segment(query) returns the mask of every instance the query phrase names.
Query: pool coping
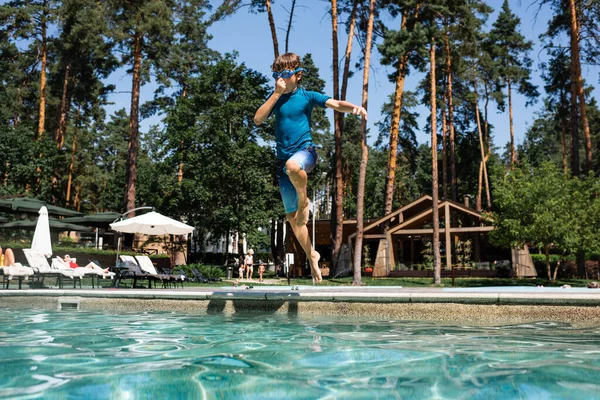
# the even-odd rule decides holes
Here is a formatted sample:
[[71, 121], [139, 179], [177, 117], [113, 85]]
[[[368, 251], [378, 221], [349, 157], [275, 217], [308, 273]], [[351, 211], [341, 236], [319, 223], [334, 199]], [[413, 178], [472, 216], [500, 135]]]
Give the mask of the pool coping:
[[531, 287], [531, 291], [507, 291], [497, 290], [477, 292], [457, 289], [450, 291], [439, 288], [364, 287], [300, 287], [266, 288], [262, 291], [260, 286], [249, 289], [241, 288], [204, 287], [177, 289], [16, 289], [0, 290], [0, 298], [13, 297], [71, 297], [111, 299], [202, 300], [226, 300], [271, 301], [373, 303], [447, 303], [493, 305], [537, 305], [600, 307], [600, 290], [592, 289], [588, 292], [576, 291], [546, 291]]

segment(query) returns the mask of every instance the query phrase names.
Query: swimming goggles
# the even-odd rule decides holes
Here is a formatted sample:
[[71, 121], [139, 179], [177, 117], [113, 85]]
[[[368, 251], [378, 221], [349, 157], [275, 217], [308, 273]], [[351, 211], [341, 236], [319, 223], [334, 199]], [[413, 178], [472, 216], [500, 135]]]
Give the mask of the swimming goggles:
[[280, 72], [273, 72], [272, 77], [273, 75], [273, 78], [277, 79], [280, 77], [287, 79], [297, 73], [306, 70], [303, 68], [297, 68], [294, 70], [287, 70], [287, 69]]

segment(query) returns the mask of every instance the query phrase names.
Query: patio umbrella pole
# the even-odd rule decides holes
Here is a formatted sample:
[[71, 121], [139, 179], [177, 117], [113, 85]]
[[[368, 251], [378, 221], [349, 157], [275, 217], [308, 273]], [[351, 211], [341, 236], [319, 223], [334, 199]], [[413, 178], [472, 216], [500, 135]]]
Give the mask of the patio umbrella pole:
[[121, 242], [121, 234], [119, 231], [118, 236], [118, 243], [116, 253], [115, 267], [118, 267], [119, 265], [119, 253]]
[[[128, 210], [124, 213], [123, 213], [112, 223], [116, 223], [116, 222], [121, 220], [122, 221], [124, 216], [136, 211], [141, 210], [149, 209], [154, 210], [154, 207], [148, 206], [141, 206], [143, 207], [139, 207], [129, 210]], [[118, 236], [118, 242], [116, 254], [115, 266], [116, 268], [119, 264], [119, 251], [120, 249], [122, 232], [118, 231], [119, 235]]]

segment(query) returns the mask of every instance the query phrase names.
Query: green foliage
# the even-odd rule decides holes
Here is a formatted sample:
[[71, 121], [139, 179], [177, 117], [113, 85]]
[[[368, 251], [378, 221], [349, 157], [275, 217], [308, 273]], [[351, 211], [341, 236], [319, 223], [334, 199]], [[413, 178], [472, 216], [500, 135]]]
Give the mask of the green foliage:
[[370, 256], [370, 250], [369, 245], [365, 244], [363, 247], [362, 256], [363, 254], [363, 264], [362, 266], [363, 270], [368, 267], [372, 267]]
[[[136, 203], [147, 204], [197, 227], [199, 234], [246, 233], [252, 246], [271, 246], [267, 236], [255, 232], [285, 214], [274, 181], [273, 121], [255, 127], [252, 116], [272, 90], [272, 80], [246, 67], [234, 54], [218, 54], [209, 48], [209, 24], [235, 12], [244, 2], [226, 1], [210, 17], [211, 3], [205, 0], [109, 1], [83, 0], [11, 0], [0, 7], [0, 155], [0, 197], [25, 194], [84, 211], [122, 211], [130, 135], [130, 109], [107, 113], [112, 93], [131, 90], [106, 84], [107, 78], [119, 68], [131, 75], [134, 35], [142, 35], [142, 86], [153, 78], [158, 86], [154, 99], [141, 107], [141, 118], [160, 114], [164, 122], [141, 133], [137, 161]], [[520, 23], [505, 1], [487, 38], [484, 31], [485, 20], [492, 10], [482, 1], [432, 2], [418, 6], [413, 2], [385, 2], [379, 5], [376, 28], [383, 65], [390, 65], [392, 83], [397, 77], [399, 60], [408, 56], [407, 72], [428, 70], [428, 47], [435, 35], [437, 48], [438, 105], [442, 102], [447, 80], [446, 61], [451, 56], [453, 89], [458, 194], [476, 192], [480, 153], [475, 122], [473, 80], [477, 77], [482, 99], [495, 101], [503, 110], [506, 81], [510, 79], [516, 90], [532, 99], [535, 93], [530, 81], [529, 43], [519, 32]], [[547, 99], [518, 152], [530, 164], [505, 176], [496, 149], [492, 146], [489, 169], [495, 174], [491, 185], [498, 202], [499, 242], [506, 245], [529, 242], [566, 250], [566, 256], [576, 251], [597, 252], [598, 242], [593, 228], [600, 214], [594, 193], [600, 192], [592, 176], [566, 181], [542, 165], [545, 160], [562, 167], [561, 133], [568, 120], [569, 52], [547, 41], [551, 59], [542, 67]], [[417, 94], [405, 90], [401, 115], [394, 208], [431, 191], [431, 147], [415, 141], [420, 128], [413, 108], [430, 102], [427, 84]], [[377, 142], [370, 150], [366, 179], [365, 218], [381, 216], [388, 155], [387, 142], [391, 120], [391, 101], [383, 107]], [[322, 160], [309, 181], [309, 192], [324, 196], [332, 194], [334, 149], [330, 123], [325, 111], [316, 107], [312, 115], [313, 137]], [[355, 217], [360, 155], [360, 120], [347, 115], [343, 137], [344, 213], [347, 218]], [[598, 3], [593, 1], [581, 10], [582, 56], [589, 63], [597, 62]], [[47, 73], [45, 133], [36, 138], [40, 98], [42, 21], [47, 20]], [[326, 85], [320, 74], [330, 66], [317, 66], [310, 54], [304, 54], [302, 84], [309, 90], [323, 91]], [[587, 101], [593, 148], [594, 172], [599, 173], [600, 112], [594, 99]], [[562, 2], [547, 0], [555, 14], [545, 41], [569, 31]], [[366, 3], [359, 3], [357, 36], [364, 39]], [[248, 3], [250, 12], [265, 13], [265, 2], [254, 0]], [[340, 4], [340, 23], [348, 13], [350, 2]], [[485, 142], [490, 145], [493, 127], [487, 126]], [[21, 232], [6, 234], [7, 239], [17, 240]], [[403, 13], [407, 29], [398, 29]], [[444, 39], [448, 38], [450, 55], [446, 53]], [[488, 107], [482, 107], [484, 126]], [[379, 18], [389, 11], [390, 21]], [[321, 212], [328, 212], [325, 200]]]
[[456, 244], [455, 254], [456, 254], [457, 263], [461, 265], [464, 269], [470, 262], [472, 253], [472, 244], [471, 240], [461, 241], [463, 240], [458, 240]]
[[194, 276], [192, 272], [193, 268], [197, 269], [201, 274], [208, 278], [221, 278], [225, 277], [225, 273], [223, 268], [217, 266], [213, 266], [201, 264], [191, 264], [187, 265], [183, 265], [176, 268], [180, 269], [185, 272], [187, 276], [192, 277]]
[[528, 56], [528, 52], [533, 48], [533, 43], [525, 39], [518, 29], [521, 20], [513, 14], [509, 6], [508, 0], [504, 0], [501, 11], [493, 25], [493, 28], [488, 35], [486, 46], [493, 60], [497, 66], [499, 74], [508, 85], [510, 81], [518, 92], [527, 96], [530, 102], [539, 95], [535, 86], [531, 84], [530, 80], [532, 60]]
[[[533, 168], [528, 165], [523, 165], [513, 171], [507, 172], [504, 177], [498, 177], [495, 189], [495, 202], [496, 210], [493, 214], [494, 222], [497, 229], [490, 234], [492, 241], [499, 245], [507, 247], [519, 247], [525, 244], [531, 244], [544, 249], [548, 252], [553, 249], [566, 254], [572, 254], [581, 251], [589, 253], [597, 253], [600, 248], [600, 238], [596, 231], [599, 221], [600, 200], [597, 194], [600, 190], [600, 184], [592, 173], [583, 179], [566, 177], [552, 162], [545, 162], [538, 168]], [[550, 272], [550, 266], [548, 262], [548, 279], [552, 279]]]
[[[270, 236], [263, 232], [258, 230], [259, 229], [249, 230], [246, 237], [247, 241], [248, 248], [251, 248], [255, 250], [260, 248], [264, 249], [268, 249], [270, 246]], [[258, 260], [258, 258], [254, 257]]]
[[422, 269], [433, 269], [434, 262], [433, 245], [433, 241], [430, 239], [424, 239], [424, 247], [421, 253], [423, 256], [423, 260], [424, 268]]

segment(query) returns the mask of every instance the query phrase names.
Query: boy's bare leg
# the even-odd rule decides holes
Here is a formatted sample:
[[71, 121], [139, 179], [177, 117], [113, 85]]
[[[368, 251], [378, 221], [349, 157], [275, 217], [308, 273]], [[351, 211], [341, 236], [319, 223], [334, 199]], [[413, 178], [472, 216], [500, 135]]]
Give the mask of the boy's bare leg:
[[288, 160], [286, 164], [286, 168], [289, 178], [297, 192], [298, 196], [298, 210], [295, 221], [295, 224], [299, 226], [304, 226], [308, 222], [309, 216], [309, 200], [307, 196], [307, 175], [305, 171], [301, 169], [299, 164], [292, 160]]
[[287, 220], [289, 221], [296, 238], [305, 252], [310, 262], [313, 279], [315, 283], [321, 282], [322, 278], [318, 263], [320, 259], [320, 254], [312, 249], [307, 226], [305, 225], [299, 226], [295, 224], [297, 216], [297, 212], [287, 213], [286, 216]]

